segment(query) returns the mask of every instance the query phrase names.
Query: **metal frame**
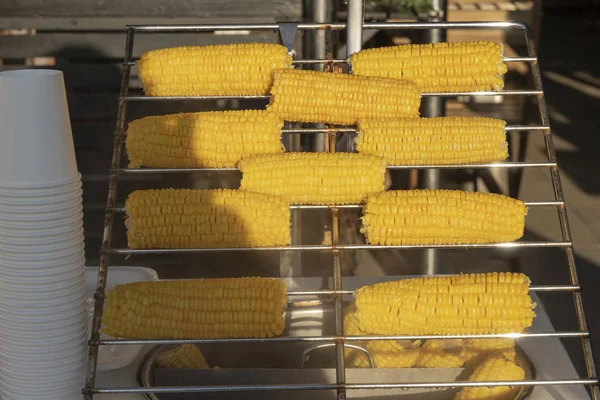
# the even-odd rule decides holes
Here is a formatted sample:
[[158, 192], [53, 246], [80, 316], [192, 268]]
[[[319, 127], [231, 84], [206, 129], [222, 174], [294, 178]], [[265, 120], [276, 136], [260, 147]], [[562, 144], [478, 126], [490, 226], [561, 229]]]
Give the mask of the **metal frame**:
[[[600, 394], [575, 264], [575, 257], [550, 128], [548, 114], [544, 98], [540, 71], [530, 32], [524, 24], [513, 22], [410, 23], [363, 23], [363, 29], [516, 29], [522, 31], [528, 50], [528, 57], [505, 58], [506, 62], [528, 62], [531, 66], [534, 88], [530, 90], [462, 93], [427, 93], [423, 96], [444, 96], [469, 95], [474, 96], [523, 95], [536, 97], [541, 124], [536, 126], [513, 126], [506, 129], [529, 134], [540, 131], [544, 136], [548, 162], [530, 163], [502, 163], [444, 166], [444, 168], [514, 168], [541, 167], [549, 169], [554, 193], [554, 201], [528, 202], [529, 207], [556, 207], [562, 235], [562, 241], [548, 242], [544, 241], [470, 245], [400, 246], [344, 245], [333, 240], [331, 245], [301, 245], [265, 248], [179, 249], [155, 249], [149, 250], [115, 249], [111, 247], [113, 225], [116, 213], [122, 211], [116, 206], [119, 175], [126, 173], [142, 174], [172, 172], [188, 173], [207, 169], [166, 170], [162, 169], [122, 169], [120, 165], [124, 149], [126, 108], [129, 101], [171, 101], [228, 98], [220, 96], [199, 96], [182, 98], [129, 96], [129, 86], [135, 35], [139, 33], [166, 32], [200, 32], [230, 30], [280, 30], [280, 24], [192, 25], [166, 26], [127, 26], [125, 55], [112, 162], [95, 303], [86, 385], [83, 391], [87, 400], [100, 393], [169, 393], [298, 390], [337, 390], [339, 399], [343, 399], [347, 390], [362, 389], [425, 388], [492, 386], [525, 386], [582, 384], [590, 386], [593, 400], [600, 400]], [[572, 292], [579, 326], [578, 331], [564, 332], [537, 332], [503, 335], [403, 336], [343, 336], [341, 306], [342, 298], [353, 293], [342, 289], [339, 256], [340, 251], [385, 249], [392, 248], [527, 248], [532, 247], [559, 247], [565, 249], [571, 284], [562, 285], [532, 286], [531, 291]], [[336, 335], [324, 337], [284, 337], [257, 339], [152, 340], [100, 340], [100, 332], [110, 254], [163, 254], [196, 253], [209, 251], [330, 251], [333, 256], [334, 289], [328, 290], [289, 292], [289, 297], [316, 296], [336, 304]], [[521, 381], [396, 383], [388, 384], [365, 383], [347, 384], [344, 378], [343, 346], [344, 342], [379, 340], [455, 339], [472, 337], [485, 338], [555, 337], [560, 338], [581, 338], [587, 371], [587, 378]], [[337, 384], [212, 386], [133, 388], [108, 388], [95, 386], [96, 371], [99, 346], [111, 345], [208, 343], [242, 343], [291, 342], [335, 343], [337, 350]], [[346, 28], [346, 23], [325, 24], [297, 24], [298, 30], [341, 30]], [[352, 132], [349, 128], [333, 129], [293, 129], [285, 132], [309, 134], [325, 132], [333, 139], [337, 133]], [[329, 206], [295, 206], [295, 208], [331, 208], [335, 216], [338, 209], [360, 207], [360, 205]], [[344, 62], [331, 60], [297, 60], [295, 64]], [[389, 167], [403, 169], [418, 169], [441, 168], [432, 165]], [[239, 96], [235, 98], [267, 98], [263, 96]], [[337, 225], [332, 224], [334, 237]], [[302, 305], [292, 302], [292, 307]]]

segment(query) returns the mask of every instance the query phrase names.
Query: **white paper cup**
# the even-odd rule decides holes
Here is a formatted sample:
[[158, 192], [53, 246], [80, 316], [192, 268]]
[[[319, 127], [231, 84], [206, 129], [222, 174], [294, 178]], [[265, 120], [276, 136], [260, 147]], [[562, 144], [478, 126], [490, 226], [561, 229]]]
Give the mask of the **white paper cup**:
[[74, 285], [85, 285], [85, 267], [81, 266], [54, 276], [46, 277], [45, 276], [39, 277], [32, 273], [28, 276], [7, 276], [3, 274], [3, 269], [0, 267], [0, 291], [7, 290], [10, 292], [25, 292], [33, 295], [35, 290], [42, 290], [46, 292], [60, 291], [68, 288]]
[[76, 234], [70, 237], [65, 237], [60, 241], [56, 243], [50, 243], [33, 245], [21, 244], [0, 244], [0, 255], [6, 257], [10, 257], [14, 255], [21, 255], [28, 256], [34, 254], [44, 253], [49, 254], [59, 251], [75, 249], [79, 250], [82, 246], [84, 238], [82, 234]]
[[5, 187], [61, 184], [78, 176], [72, 135], [63, 76], [62, 72], [55, 70], [15, 70], [0, 72], [0, 149], [0, 186]]
[[[4, 330], [3, 335], [0, 339], [0, 343], [12, 343], [15, 345], [31, 346], [32, 341], [41, 340], [43, 344], [54, 343], [65, 343], [87, 337], [87, 332], [82, 332], [83, 327], [87, 328], [87, 321], [82, 318], [77, 311], [71, 314], [59, 314], [55, 320], [39, 322], [37, 318], [31, 318], [28, 321], [15, 319], [5, 322], [0, 320], [0, 325]], [[58, 337], [52, 337], [51, 334], [56, 334], [61, 333]], [[42, 326], [45, 332], [40, 332]]]
[[77, 176], [66, 181], [58, 183], [48, 183], [37, 185], [31, 185], [17, 184], [10, 186], [0, 186], [0, 197], [19, 197], [17, 198], [33, 197], [37, 198], [51, 196], [59, 196], [68, 193], [72, 193], [77, 189], [81, 189], [82, 185], [81, 178], [81, 174], [78, 174]]
[[78, 232], [83, 229], [83, 226], [75, 225], [76, 224], [60, 226], [54, 228], [32, 229], [22, 229], [4, 230], [0, 228], [0, 238], [4, 239], [8, 238], [23, 239], [45, 239], [49, 237], [54, 238], [77, 231]]
[[0, 353], [3, 357], [3, 361], [8, 360], [15, 365], [31, 363], [31, 361], [37, 361], [41, 363], [45, 361], [50, 362], [60, 359], [69, 358], [73, 360], [80, 360], [85, 359], [87, 351], [86, 338], [82, 338], [72, 342], [50, 347], [45, 345], [42, 341], [33, 342], [28, 345], [21, 345], [7, 341]]
[[20, 261], [4, 262], [0, 263], [0, 269], [5, 275], [13, 277], [34, 276], [39, 279], [50, 279], [54, 277], [68, 274], [72, 271], [78, 270], [84, 266], [85, 260], [84, 252], [82, 251], [71, 256], [56, 260], [48, 260], [40, 262], [24, 261]]
[[41, 235], [32, 234], [28, 236], [10, 236], [0, 235], [0, 246], [34, 246], [45, 245], [64, 242], [65, 240], [69, 241], [78, 236], [84, 233], [83, 226], [79, 229], [67, 230], [65, 232], [39, 236]]
[[75, 196], [71, 199], [55, 203], [40, 202], [39, 204], [24, 204], [4, 205], [0, 200], [0, 213], [1, 215], [14, 213], [23, 214], [31, 214], [46, 213], [56, 211], [58, 212], [67, 210], [71, 210], [82, 204], [81, 197]]
[[30, 194], [26, 195], [12, 196], [6, 195], [0, 195], [0, 204], [3, 206], [22, 206], [46, 204], [55, 204], [71, 200], [82, 196], [82, 188], [74, 188], [74, 189], [54, 195], [45, 193], [41, 195], [34, 195]]
[[72, 392], [83, 387], [84, 378], [78, 374], [73, 374], [73, 376], [57, 377], [44, 380], [36, 380], [35, 377], [30, 377], [30, 380], [22, 378], [21, 379], [4, 376], [3, 377], [0, 371], [0, 386], [1, 386], [12, 392], [34, 395], [52, 393], [50, 394], [58, 393], [60, 394], [68, 392]]
[[37, 290], [32, 292], [32, 287], [17, 287], [11, 288], [10, 285], [0, 285], [0, 303], [16, 302], [18, 304], [22, 301], [35, 301], [42, 303], [57, 301], [63, 300], [65, 302], [75, 298], [82, 290], [83, 283], [76, 280], [61, 288], [56, 289], [47, 286], [43, 284], [39, 284]]
[[75, 243], [69, 248], [62, 248], [58, 247], [50, 253], [31, 253], [27, 254], [17, 253], [18, 254], [10, 253], [0, 253], [0, 265], [6, 263], [10, 264], [16, 261], [21, 261], [25, 263], [24, 265], [28, 264], [33, 265], [49, 262], [56, 260], [65, 260], [74, 257], [84, 251], [84, 246], [83, 241], [80, 243]]

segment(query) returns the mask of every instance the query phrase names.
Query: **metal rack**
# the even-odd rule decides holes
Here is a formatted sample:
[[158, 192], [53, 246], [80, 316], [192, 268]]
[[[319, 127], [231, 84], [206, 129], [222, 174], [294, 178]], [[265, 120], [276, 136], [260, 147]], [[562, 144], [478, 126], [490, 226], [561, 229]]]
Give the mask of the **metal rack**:
[[[124, 64], [107, 204], [89, 355], [87, 382], [83, 392], [86, 399], [91, 400], [95, 394], [120, 393], [180, 393], [302, 390], [336, 390], [340, 400], [345, 399], [346, 391], [358, 389], [429, 388], [514, 385], [523, 386], [564, 385], [581, 384], [590, 386], [593, 400], [600, 400], [600, 394], [575, 264], [575, 257], [543, 92], [540, 72], [532, 39], [527, 26], [512, 22], [455, 22], [451, 23], [364, 23], [362, 29], [513, 29], [522, 32], [528, 51], [527, 57], [504, 58], [506, 62], [526, 62], [530, 64], [534, 83], [533, 89], [492, 92], [452, 93], [424, 93], [423, 97], [468, 95], [473, 96], [536, 96], [541, 124], [533, 126], [507, 126], [506, 131], [516, 131], [522, 134], [543, 134], [547, 158], [545, 162], [509, 162], [438, 166], [430, 165], [390, 166], [389, 169], [518, 168], [544, 168], [549, 170], [555, 199], [547, 201], [526, 202], [528, 207], [551, 207], [556, 208], [563, 240], [468, 245], [404, 246], [381, 246], [339, 243], [338, 224], [332, 223], [332, 243], [325, 245], [293, 245], [281, 247], [255, 248], [181, 249], [132, 249], [111, 247], [114, 218], [124, 211], [117, 204], [117, 189], [121, 175], [163, 173], [182, 174], [200, 171], [229, 171], [233, 168], [215, 169], [201, 168], [171, 169], [154, 168], [130, 169], [120, 167], [124, 149], [127, 104], [131, 102], [192, 101], [223, 99], [267, 99], [267, 96], [236, 96], [150, 97], [129, 94], [131, 69], [135, 64], [133, 53], [136, 34], [163, 32], [179, 33], [247, 30], [252, 31], [280, 31], [291, 28], [289, 24], [204, 25], [156, 26], [128, 26]], [[405, 335], [391, 336], [343, 336], [342, 299], [354, 292], [342, 288], [340, 251], [419, 248], [457, 249], [480, 248], [538, 248], [552, 247], [565, 249], [570, 282], [563, 285], [531, 286], [533, 292], [572, 292], [579, 328], [575, 331], [549, 332], [532, 332], [517, 334], [426, 336]], [[298, 251], [332, 252], [333, 260], [333, 290], [289, 291], [288, 297], [319, 296], [320, 301], [334, 303], [336, 335], [327, 336], [293, 336], [259, 339], [148, 340], [101, 340], [99, 332], [101, 325], [110, 255], [164, 254], [171, 255], [217, 251], [271, 251], [275, 252]], [[532, 380], [509, 382], [449, 382], [347, 383], [345, 377], [344, 342], [379, 340], [457, 339], [473, 337], [482, 338], [548, 338], [581, 338], [588, 377], [573, 379]], [[95, 386], [96, 368], [99, 347], [109, 345], [173, 344], [199, 343], [285, 343], [300, 342], [336, 344], [336, 384], [289, 384], [267, 385], [201, 386], [140, 388], [136, 387], [111, 388]], [[324, 133], [333, 143], [337, 134], [355, 132], [350, 128], [299, 129], [284, 129], [283, 134], [309, 134]], [[347, 29], [346, 23], [325, 24], [303, 23], [291, 25], [292, 30], [324, 30], [330, 35], [331, 31]], [[295, 209], [331, 209], [334, 222], [339, 209], [358, 208], [362, 205], [318, 206], [306, 206], [294, 205]], [[294, 60], [295, 65], [308, 64], [345, 63], [345, 60], [333, 60], [331, 56], [322, 60]]]

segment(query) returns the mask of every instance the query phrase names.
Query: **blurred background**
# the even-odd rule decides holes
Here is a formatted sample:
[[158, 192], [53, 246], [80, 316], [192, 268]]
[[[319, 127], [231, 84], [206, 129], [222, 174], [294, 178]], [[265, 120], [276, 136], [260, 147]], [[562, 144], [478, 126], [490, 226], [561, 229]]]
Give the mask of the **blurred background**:
[[[249, 23], [259, 22], [312, 21], [320, 22], [345, 21], [346, 14], [343, 0], [265, 0], [229, 1], [141, 0], [135, 3], [117, 0], [0, 0], [0, 69], [19, 69], [25, 67], [49, 67], [64, 70], [79, 169], [83, 176], [87, 266], [98, 265], [117, 112], [125, 41], [124, 26], [130, 24]], [[449, 21], [520, 21], [530, 26], [536, 45], [571, 225], [585, 306], [596, 352], [600, 347], [600, 292], [596, 288], [600, 283], [600, 134], [598, 127], [600, 112], [600, 0], [495, 1], [449, 0], [442, 15], [432, 8], [431, 0], [382, 0], [366, 2], [365, 21], [406, 21], [445, 18]], [[151, 266], [163, 277], [242, 275], [331, 276], [331, 254], [281, 254], [263, 253], [208, 253], [175, 260], [156, 256], [114, 260], [113, 264]], [[439, 250], [435, 272], [520, 271], [529, 274], [537, 284], [565, 284], [569, 277], [565, 255], [562, 249], [537, 248], [520, 250]], [[441, 186], [499, 192], [530, 201], [554, 200], [548, 167], [546, 168], [441, 171]], [[502, 118], [512, 125], [540, 124], [536, 106], [527, 96], [495, 96], [474, 98], [460, 97], [446, 100], [446, 115], [478, 115]], [[346, 276], [404, 275], [424, 272], [424, 253], [419, 250], [345, 252], [342, 266]], [[235, 31], [224, 33], [149, 34], [136, 37], [134, 58], [151, 49], [181, 45], [280, 41], [276, 32]], [[120, 206], [131, 190], [153, 187], [238, 187], [238, 173], [219, 173], [194, 176], [123, 175], [119, 189]], [[174, 102], [130, 102], [126, 122], [147, 115], [216, 109], [263, 108], [263, 101]], [[449, 30], [447, 40], [492, 40], [504, 43], [505, 57], [527, 56], [522, 33], [515, 31], [469, 31]], [[528, 214], [526, 241], [562, 241], [555, 208], [537, 207]], [[509, 136], [513, 161], [548, 161], [542, 132], [529, 134], [513, 133]], [[570, 293], [547, 293], [542, 296], [556, 330], [574, 330], [576, 325]], [[294, 241], [314, 245], [327, 240], [324, 211], [305, 211], [295, 217], [299, 227]], [[426, 31], [364, 31], [364, 48], [429, 41]], [[325, 58], [323, 31], [298, 34], [295, 52], [302, 57]], [[504, 87], [508, 89], [532, 88], [528, 63], [510, 63]], [[392, 188], [420, 187], [425, 179], [414, 171], [395, 171], [391, 177]], [[349, 211], [342, 215], [342, 237], [346, 243], [361, 243], [356, 222], [358, 215]], [[564, 340], [579, 371], [584, 371], [580, 340]], [[286, 144], [299, 150], [319, 145], [309, 138], [291, 137]], [[126, 247], [124, 224], [116, 223], [112, 247]], [[344, 35], [335, 34], [334, 58], [346, 58]], [[135, 67], [130, 85], [134, 93], [141, 90]]]

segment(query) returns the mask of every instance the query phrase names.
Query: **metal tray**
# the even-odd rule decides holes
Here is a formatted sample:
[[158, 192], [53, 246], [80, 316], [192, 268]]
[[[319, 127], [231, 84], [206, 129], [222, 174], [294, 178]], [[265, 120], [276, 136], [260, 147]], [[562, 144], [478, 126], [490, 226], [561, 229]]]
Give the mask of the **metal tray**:
[[[319, 389], [294, 391], [274, 390], [267, 391], [233, 392], [227, 390], [227, 386], [244, 385], [268, 385], [273, 386], [295, 384], [316, 386], [335, 383], [335, 344], [317, 344], [309, 342], [202, 344], [198, 345], [210, 366], [220, 366], [216, 369], [178, 369], [156, 368], [154, 364], [156, 357], [162, 352], [177, 345], [158, 345], [152, 348], [141, 361], [138, 373], [138, 381], [142, 387], [179, 387], [205, 385], [219, 387], [218, 391], [207, 393], [163, 393], [145, 394], [151, 400], [185, 400], [200, 399], [223, 400], [228, 399], [270, 400], [285, 398], [291, 400], [323, 400], [336, 399], [336, 391]], [[404, 368], [388, 369], [366, 368], [346, 368], [347, 384], [359, 383], [444, 382], [463, 381], [467, 379], [469, 371], [463, 368]], [[295, 306], [286, 311], [286, 336], [318, 336], [331, 334], [335, 328], [333, 304], [324, 303], [317, 305]], [[433, 388], [392, 389], [382, 390], [359, 389], [347, 391], [347, 398], [360, 399], [383, 399], [404, 396], [417, 400], [447, 400], [453, 398], [458, 388]], [[517, 362], [526, 372], [525, 380], [536, 380], [536, 372], [532, 361], [517, 344]], [[515, 400], [527, 399], [533, 390], [533, 386], [523, 386]], [[345, 344], [352, 347], [358, 346]]]

